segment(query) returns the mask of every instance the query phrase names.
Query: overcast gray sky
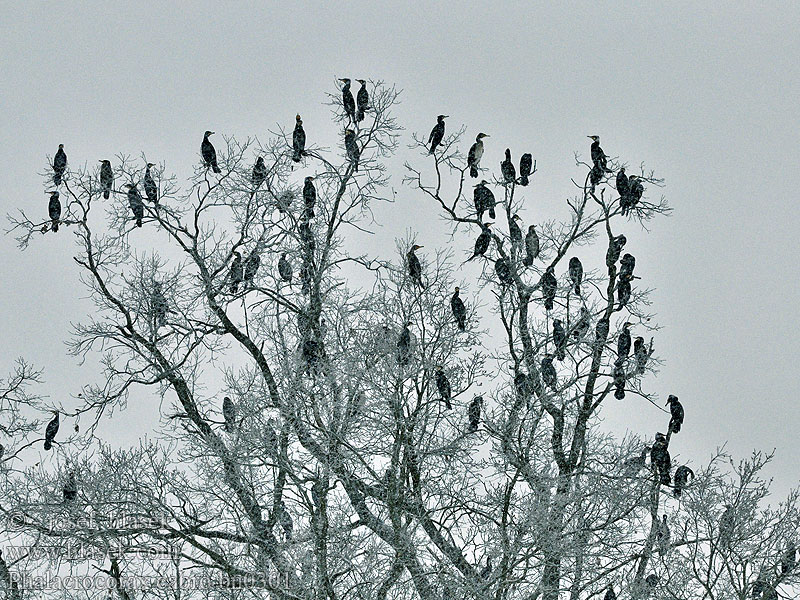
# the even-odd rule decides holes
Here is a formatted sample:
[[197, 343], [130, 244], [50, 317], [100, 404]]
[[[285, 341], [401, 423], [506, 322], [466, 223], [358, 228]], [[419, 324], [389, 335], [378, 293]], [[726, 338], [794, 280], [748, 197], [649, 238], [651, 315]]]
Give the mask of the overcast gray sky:
[[[540, 168], [527, 192], [524, 222], [561, 214], [575, 175], [574, 150], [588, 155], [588, 134], [600, 134], [605, 151], [637, 167], [641, 161], [667, 181], [663, 192], [675, 210], [671, 218], [658, 220], [650, 233], [625, 229], [643, 284], [656, 288], [653, 306], [664, 329], [656, 337], [657, 350], [667, 363], [649, 387], [663, 397], [672, 392], [682, 399], [688, 418], [672, 450], [696, 465], [723, 443], [739, 457], [754, 448], [778, 450], [772, 473], [781, 492], [797, 483], [800, 446], [796, 443], [800, 393], [796, 365], [798, 358], [798, 200], [794, 178], [799, 171], [800, 3], [591, 3], [439, 4], [395, 2], [383, 9], [373, 2], [229, 4], [216, 2], [104, 3], [1, 2], [2, 143], [0, 149], [0, 215], [20, 206], [47, 215], [40, 175], [60, 142], [65, 144], [72, 166], [124, 152], [167, 164], [180, 178], [196, 158], [203, 131], [266, 138], [277, 122], [291, 128], [295, 112], [302, 113], [308, 134], [333, 145], [336, 133], [323, 102], [336, 77], [382, 79], [404, 89], [398, 115], [407, 132], [428, 133], [438, 113], [450, 114], [450, 131], [466, 123], [469, 139], [479, 130], [490, 133], [483, 164], [496, 167], [505, 147], [532, 152]], [[38, 239], [20, 255], [11, 236], [0, 237], [3, 371], [20, 355], [46, 368], [47, 394], [75, 393], [91, 370], [67, 356], [62, 341], [83, 313], [70, 233]], [[434, 207], [400, 183], [402, 159], [391, 162], [398, 202], [378, 212], [379, 220], [403, 225], [399, 231], [385, 226], [372, 240], [372, 248], [394, 248], [393, 238], [412, 227], [422, 238], [444, 240]], [[651, 406], [628, 400], [609, 409], [606, 426], [620, 433], [628, 429], [649, 435], [667, 423]]]

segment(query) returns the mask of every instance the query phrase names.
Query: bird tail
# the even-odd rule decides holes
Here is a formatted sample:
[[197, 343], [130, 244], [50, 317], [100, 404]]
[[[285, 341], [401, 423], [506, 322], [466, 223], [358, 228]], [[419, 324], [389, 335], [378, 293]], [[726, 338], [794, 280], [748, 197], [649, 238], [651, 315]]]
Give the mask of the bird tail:
[[292, 157], [292, 160], [295, 162], [300, 162], [301, 160], [300, 154], [299, 152], [295, 152]]
[[212, 164], [212, 166], [213, 172], [218, 174], [222, 172], [221, 171], [216, 161]]
[[618, 388], [615, 392], [615, 398], [620, 400], [625, 398], [625, 393], [624, 388]]
[[681, 429], [681, 425], [679, 421], [671, 420], [669, 425], [669, 429], [674, 433], [679, 433]]
[[580, 288], [580, 284], [578, 283], [576, 283], [574, 288], [576, 295], [581, 296]]
[[51, 450], [52, 446], [51, 441], [49, 440], [45, 440], [44, 445], [44, 450], [48, 451]]
[[137, 217], [136, 220], [136, 226], [138, 227], [142, 227], [142, 219], [141, 217]]
[[477, 178], [478, 174], [478, 171], [476, 167], [474, 166], [470, 166], [470, 176], [473, 178]]
[[60, 174], [56, 173], [53, 178], [54, 183], [57, 187], [62, 181], [62, 177]]
[[521, 176], [520, 178], [520, 182], [519, 182], [521, 186], [527, 186], [529, 182], [529, 178], [526, 176]]
[[665, 485], [670, 485], [671, 483], [671, 477], [668, 471], [663, 471], [661, 474], [661, 483]]
[[429, 152], [429, 154], [433, 154], [435, 149], [435, 147], [432, 143]]
[[492, 219], [496, 219], [496, 214], [494, 209], [493, 207], [489, 209], [489, 217]]
[[356, 119], [358, 123], [359, 121], [360, 123], [363, 119], [364, 121], [365, 115], [364, 110], [360, 109], [359, 108]]
[[549, 311], [553, 309], [553, 300], [549, 299], [546, 299], [544, 303], [544, 306], [547, 311]]
[[55, 218], [52, 222], [52, 230], [54, 233], [59, 231], [59, 221], [56, 219]]
[[523, 259], [523, 264], [528, 267], [532, 266], [533, 262], [533, 257], [529, 255], [526, 255]]
[[110, 195], [110, 191], [109, 190], [105, 190], [103, 193], [104, 200], [105, 199], [109, 199]]

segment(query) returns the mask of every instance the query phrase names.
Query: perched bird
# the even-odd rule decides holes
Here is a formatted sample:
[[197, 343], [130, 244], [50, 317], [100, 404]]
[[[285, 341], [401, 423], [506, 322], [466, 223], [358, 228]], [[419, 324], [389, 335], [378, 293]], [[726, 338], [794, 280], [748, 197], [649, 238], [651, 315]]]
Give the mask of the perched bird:
[[478, 256], [483, 256], [488, 249], [492, 238], [492, 233], [490, 229], [491, 223], [482, 223], [482, 231], [476, 240], [473, 255], [466, 261], [469, 261]]
[[590, 150], [591, 150], [591, 157], [594, 164], [596, 166], [604, 171], [608, 171], [607, 166], [607, 158], [600, 145], [600, 140], [599, 136], [586, 136], [593, 140]]
[[625, 376], [625, 371], [622, 363], [618, 361], [614, 365], [612, 372], [612, 377], [615, 388], [615, 399], [621, 400], [625, 398], [625, 385], [626, 381]]
[[214, 173], [222, 173], [218, 166], [216, 151], [213, 145], [208, 138], [215, 133], [212, 131], [205, 131], [203, 140], [201, 146], [201, 154], [205, 168], [212, 168]]
[[438, 115], [436, 124], [432, 129], [430, 133], [428, 142], [430, 145], [430, 154], [434, 153], [436, 148], [441, 144], [445, 131], [445, 124], [444, 119], [449, 117], [446, 115]]
[[302, 357], [306, 365], [306, 373], [310, 374], [313, 373], [319, 374], [321, 372], [320, 367], [321, 362], [325, 355], [324, 347], [321, 341], [308, 337], [303, 340], [301, 347], [301, 351]]
[[606, 265], [610, 267], [614, 266], [619, 258], [622, 249], [627, 241], [624, 235], [621, 234], [610, 240], [606, 258]]
[[644, 191], [644, 187], [639, 177], [631, 175], [629, 179], [630, 190], [625, 202], [621, 202], [623, 215], [627, 215], [630, 211], [633, 208], [638, 204], [642, 197]]
[[530, 376], [523, 371], [517, 371], [514, 378], [514, 384], [516, 393], [520, 399], [528, 401], [527, 400], [531, 395], [533, 391], [533, 385]]
[[554, 319], [553, 324], [553, 340], [555, 348], [555, 353], [557, 360], [562, 361], [565, 359], [565, 352], [567, 339], [565, 330], [561, 319]]
[[595, 328], [595, 340], [593, 345], [596, 349], [603, 345], [608, 336], [610, 324], [608, 318], [603, 318], [598, 321]]
[[342, 90], [343, 106], [346, 114], [351, 121], [355, 122], [355, 103], [353, 95], [350, 88], [351, 86], [351, 80], [348, 78], [342, 78], [338, 80], [344, 83]]
[[676, 469], [674, 477], [674, 485], [673, 494], [676, 498], [680, 498], [683, 490], [688, 486], [690, 478], [694, 479], [695, 475], [693, 471], [688, 466], [682, 465]]
[[305, 214], [306, 218], [314, 217], [315, 215], [314, 209], [317, 197], [316, 189], [313, 183], [313, 176], [307, 176], [304, 181], [303, 194]]
[[633, 347], [633, 353], [637, 366], [637, 373], [640, 374], [644, 373], [649, 357], [649, 353], [647, 348], [645, 345], [643, 337], [638, 337], [634, 340]]
[[77, 483], [74, 471], [70, 471], [62, 489], [63, 501], [66, 503], [74, 501], [77, 497]]
[[278, 197], [276, 201], [276, 206], [279, 212], [283, 214], [289, 212], [294, 196], [293, 190], [284, 190]]
[[236, 429], [236, 407], [230, 397], [226, 396], [223, 399], [222, 411], [225, 423], [224, 426], [225, 431], [230, 433]]
[[100, 184], [104, 199], [109, 199], [111, 191], [113, 187], [114, 177], [112, 166], [109, 160], [101, 160], [100, 175]]
[[627, 304], [630, 300], [631, 294], [632, 293], [631, 284], [629, 280], [619, 280], [617, 284], [617, 297], [618, 305], [617, 310], [622, 310]]
[[540, 286], [542, 290], [544, 305], [545, 309], [549, 311], [553, 309], [555, 296], [557, 291], [557, 280], [554, 274], [554, 270], [553, 266], [548, 266], [545, 272], [540, 279]]
[[235, 294], [238, 290], [238, 286], [242, 283], [244, 278], [243, 271], [243, 267], [241, 254], [237, 251], [233, 251], [233, 255], [234, 257], [229, 271], [230, 285], [230, 293]]
[[56, 186], [60, 185], [63, 179], [63, 176], [66, 170], [67, 162], [67, 157], [63, 149], [64, 145], [59, 143], [58, 149], [54, 157], [53, 166], [54, 174], [53, 181]]
[[542, 379], [546, 385], [547, 385], [555, 392], [557, 389], [557, 374], [553, 362], [553, 355], [548, 353], [542, 358], [540, 367]]
[[625, 472], [627, 476], [633, 476], [638, 474], [645, 465], [647, 455], [651, 450], [651, 446], [646, 446], [642, 448], [640, 455], [629, 458], [625, 461], [625, 465], [626, 469]]
[[126, 185], [128, 189], [127, 195], [129, 204], [135, 218], [137, 227], [142, 227], [142, 221], [144, 214], [144, 206], [142, 197], [138, 189], [135, 184], [130, 183]]
[[365, 117], [365, 113], [369, 106], [369, 97], [366, 85], [366, 81], [361, 79], [357, 79], [361, 86], [357, 93], [356, 99], [357, 103], [357, 111], [356, 118], [357, 122], [361, 122]]
[[466, 308], [464, 302], [461, 300], [459, 295], [460, 291], [460, 287], [455, 287], [455, 290], [450, 302], [451, 310], [454, 317], [460, 330], [464, 331], [466, 326]]
[[291, 283], [293, 273], [292, 264], [288, 261], [286, 252], [284, 252], [279, 259], [278, 264], [278, 270], [280, 278], [287, 283]]
[[60, 195], [58, 191], [53, 191], [51, 192], [45, 192], [50, 194], [50, 197], [48, 205], [48, 212], [51, 223], [51, 228], [53, 232], [58, 232], [60, 219], [62, 211], [60, 200]]
[[54, 417], [47, 425], [45, 431], [44, 450], [49, 451], [51, 448], [56, 435], [59, 429], [59, 411], [53, 411]]
[[527, 186], [529, 183], [529, 177], [532, 171], [532, 155], [529, 153], [524, 153], [520, 159], [520, 186]]
[[668, 443], [665, 435], [660, 432], [656, 434], [656, 438], [650, 453], [651, 459], [651, 463], [657, 470], [660, 476], [660, 480], [662, 484], [667, 485], [671, 484], [670, 468], [671, 470], [671, 460], [668, 448]]
[[360, 150], [356, 141], [355, 132], [351, 129], [347, 129], [345, 132], [345, 146], [348, 158], [354, 166], [354, 171], [358, 173], [358, 169], [360, 157]]
[[151, 299], [153, 312], [155, 319], [155, 328], [166, 326], [167, 302], [162, 290], [162, 284], [159, 282], [154, 282], [153, 290]]
[[719, 522], [719, 535], [718, 542], [721, 547], [725, 549], [729, 548], [732, 540], [736, 524], [735, 515], [735, 511], [731, 505], [725, 505], [725, 510]]
[[265, 182], [267, 175], [267, 169], [265, 165], [263, 157], [259, 156], [254, 164], [251, 175], [251, 183], [255, 191]]
[[469, 425], [468, 432], [473, 433], [477, 431], [479, 427], [483, 402], [483, 397], [479, 395], [473, 399], [468, 408], [468, 413]]
[[655, 574], [649, 574], [645, 579], [645, 583], [652, 589], [656, 588], [660, 580], [659, 576]]
[[284, 532], [286, 539], [291, 540], [293, 531], [293, 522], [292, 518], [283, 501], [281, 501], [279, 505], [279, 521]]
[[573, 330], [572, 334], [575, 339], [580, 340], [585, 336], [590, 326], [590, 313], [586, 307], [581, 307], [580, 311], [580, 315], [577, 321], [573, 327]]
[[607, 588], [606, 592], [604, 596], [604, 600], [617, 600], [617, 596], [614, 590], [613, 585], [609, 584]]
[[480, 574], [480, 575], [483, 579], [487, 579], [491, 576], [492, 570], [491, 557], [487, 557], [486, 564], [486, 565], [482, 570]]
[[510, 285], [513, 283], [513, 279], [510, 264], [508, 258], [504, 256], [499, 256], [495, 262], [495, 270], [501, 285]]
[[620, 197], [621, 204], [624, 204], [626, 200], [630, 194], [630, 186], [628, 178], [625, 172], [625, 168], [621, 167], [618, 172], [616, 176], [616, 189]]
[[158, 205], [159, 198], [158, 197], [158, 188], [152, 176], [150, 168], [156, 166], [152, 163], [147, 163], [145, 174], [143, 178], [143, 185], [148, 201], [152, 202], [153, 204]]
[[295, 162], [301, 162], [301, 157], [305, 155], [306, 134], [303, 127], [303, 123], [300, 114], [297, 114], [295, 127], [293, 133], [293, 151], [292, 160]]
[[620, 280], [624, 280], [629, 282], [633, 280], [633, 273], [636, 261], [634, 256], [628, 253], [625, 253], [620, 260], [620, 267], [618, 276]]
[[483, 138], [490, 137], [486, 134], [480, 133], [476, 136], [476, 140], [469, 150], [467, 161], [470, 171], [470, 176], [477, 179], [480, 162], [484, 151]]
[[670, 406], [671, 419], [669, 423], [669, 431], [673, 433], [679, 433], [684, 420], [684, 409], [677, 396], [669, 395], [666, 405]]
[[589, 175], [591, 186], [591, 191], [594, 192], [596, 187], [602, 180], [604, 173], [603, 169], [599, 165], [595, 164], [591, 169]]
[[583, 267], [581, 261], [576, 257], [572, 257], [569, 262], [568, 270], [570, 278], [573, 284], [576, 295], [580, 296], [580, 286], [583, 276]]
[[408, 273], [412, 280], [421, 287], [424, 287], [422, 280], [422, 266], [415, 252], [424, 246], [414, 244], [406, 254], [406, 258]]
[[435, 376], [437, 389], [448, 410], [452, 408], [451, 403], [451, 394], [452, 394], [450, 382], [445, 374], [441, 365], [438, 365], [436, 371]]
[[540, 242], [534, 226], [533, 224], [529, 226], [525, 239], [525, 246], [526, 254], [522, 261], [525, 266], [531, 266], [536, 258], [538, 257], [540, 249]]
[[398, 362], [401, 366], [405, 366], [409, 364], [411, 355], [411, 335], [409, 327], [411, 323], [406, 321], [397, 342], [397, 358]]
[[659, 549], [659, 554], [663, 556], [669, 553], [671, 533], [667, 521], [667, 515], [664, 514], [661, 521], [657, 523], [656, 534], [656, 538]]
[[514, 214], [510, 221], [508, 222], [509, 228], [509, 235], [511, 242], [512, 246], [516, 247], [520, 247], [523, 241], [522, 234], [520, 227], [517, 225], [516, 221], [522, 221], [518, 214]]
[[496, 202], [494, 195], [491, 190], [486, 186], [487, 182], [483, 180], [474, 187], [474, 204], [478, 220], [481, 221], [485, 211], [489, 212], [489, 218], [494, 219], [496, 218], [495, 208]]
[[261, 260], [259, 254], [259, 248], [256, 246], [248, 257], [244, 264], [243, 273], [243, 281], [252, 286], [254, 278], [260, 266]]
[[501, 163], [501, 172], [503, 176], [505, 184], [515, 183], [516, 179], [516, 171], [513, 163], [511, 159], [511, 153], [509, 148], [506, 148], [505, 153], [505, 159]]
[[619, 334], [617, 342], [617, 356], [616, 363], [623, 363], [630, 353], [631, 345], [631, 335], [629, 330], [631, 323], [627, 322], [624, 323], [621, 331]]
[[796, 566], [797, 560], [797, 554], [795, 542], [789, 542], [786, 550], [782, 556], [781, 561], [781, 574], [785, 575], [793, 571]]

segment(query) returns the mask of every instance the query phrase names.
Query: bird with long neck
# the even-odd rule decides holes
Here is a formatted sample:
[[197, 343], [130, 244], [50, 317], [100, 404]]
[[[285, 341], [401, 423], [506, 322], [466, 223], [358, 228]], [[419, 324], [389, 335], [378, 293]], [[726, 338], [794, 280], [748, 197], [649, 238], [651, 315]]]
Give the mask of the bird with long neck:
[[355, 122], [355, 101], [350, 88], [351, 86], [351, 80], [348, 78], [342, 78], [338, 80], [343, 82], [342, 92], [343, 106], [346, 114], [351, 122]]
[[443, 139], [445, 131], [445, 124], [444, 119], [448, 117], [447, 115], [438, 115], [436, 124], [431, 131], [428, 141], [430, 148], [429, 154], [433, 154], [438, 146], [440, 145]]
[[469, 168], [471, 178], [477, 178], [478, 176], [480, 162], [484, 152], [484, 147], [483, 138], [490, 136], [481, 132], [476, 136], [476, 140], [469, 150], [467, 161]]

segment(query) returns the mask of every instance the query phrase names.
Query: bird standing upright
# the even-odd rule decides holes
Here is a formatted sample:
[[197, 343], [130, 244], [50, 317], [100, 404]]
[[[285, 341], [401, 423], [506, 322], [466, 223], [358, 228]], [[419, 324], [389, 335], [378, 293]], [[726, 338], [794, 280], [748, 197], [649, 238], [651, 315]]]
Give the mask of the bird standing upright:
[[609, 245], [606, 256], [606, 265], [610, 267], [614, 266], [619, 258], [621, 252], [627, 241], [626, 237], [622, 234], [621, 234], [609, 240]]
[[688, 466], [682, 465], [676, 469], [674, 477], [674, 486], [673, 495], [677, 498], [681, 497], [683, 489], [685, 489], [689, 482], [689, 477], [694, 478], [694, 472]]
[[568, 269], [571, 280], [574, 286], [575, 293], [579, 296], [581, 295], [580, 286], [583, 276], [583, 267], [581, 261], [576, 257], [572, 257], [569, 262]]
[[483, 180], [474, 187], [474, 204], [478, 220], [482, 222], [482, 217], [485, 211], [488, 211], [490, 219], [495, 219], [496, 217], [495, 209], [496, 201], [493, 192], [486, 186], [487, 182]]
[[521, 219], [518, 214], [514, 214], [510, 221], [508, 222], [509, 228], [509, 236], [511, 241], [512, 247], [521, 247], [523, 240], [522, 233], [520, 228], [517, 224], [516, 221], [522, 220]]
[[591, 157], [593, 162], [596, 167], [604, 172], [608, 171], [607, 164], [607, 158], [600, 145], [600, 140], [599, 136], [586, 136], [593, 140], [590, 150], [591, 150]]
[[468, 413], [469, 425], [468, 432], [471, 433], [477, 432], [479, 427], [483, 402], [483, 397], [479, 395], [473, 399], [468, 408]]
[[356, 99], [357, 105], [356, 121], [360, 122], [364, 120], [366, 111], [369, 107], [369, 96], [365, 80], [361, 79], [356, 79], [360, 84], [360, 88], [357, 93]]
[[622, 362], [616, 361], [612, 371], [612, 379], [616, 389], [615, 394], [615, 398], [620, 400], [625, 398], [625, 371]]
[[467, 262], [478, 256], [483, 256], [488, 249], [492, 238], [492, 233], [490, 229], [491, 223], [482, 223], [482, 230], [475, 242], [473, 255], [467, 260]]
[[238, 291], [238, 287], [243, 281], [243, 266], [241, 254], [237, 251], [233, 251], [233, 255], [234, 257], [229, 271], [230, 285], [230, 291], [233, 295]]
[[142, 197], [138, 189], [135, 184], [130, 183], [126, 185], [128, 189], [127, 195], [128, 197], [129, 206], [133, 212], [137, 227], [142, 227], [142, 221], [144, 214], [144, 206]]
[[278, 263], [278, 269], [279, 275], [282, 281], [289, 283], [291, 283], [293, 273], [292, 264], [288, 261], [286, 252], [283, 252], [280, 257]]
[[267, 175], [267, 169], [265, 165], [263, 157], [259, 156], [254, 164], [251, 175], [251, 183], [255, 191], [265, 182]]
[[553, 324], [553, 341], [555, 348], [555, 353], [557, 360], [562, 361], [565, 359], [566, 342], [567, 340], [566, 333], [561, 319], [554, 319]]
[[656, 437], [650, 453], [651, 459], [651, 463], [657, 470], [659, 474], [661, 483], [668, 486], [671, 482], [670, 470], [671, 468], [671, 460], [668, 448], [668, 443], [665, 435], [659, 432]]
[[305, 214], [304, 213], [305, 218], [315, 217], [314, 209], [317, 197], [316, 189], [313, 183], [313, 176], [307, 176], [304, 181], [303, 193]]
[[464, 302], [459, 298], [460, 288], [455, 286], [455, 290], [451, 299], [450, 306], [451, 304], [451, 310], [460, 330], [464, 332], [466, 325], [466, 308]]
[[682, 424], [683, 424], [685, 415], [683, 407], [677, 396], [669, 395], [666, 405], [670, 406], [671, 419], [669, 423], [669, 432], [676, 433], [680, 432]]
[[100, 184], [104, 199], [109, 199], [111, 191], [113, 187], [114, 177], [111, 164], [109, 160], [101, 160], [100, 175]]
[[243, 281], [252, 287], [255, 276], [260, 266], [261, 261], [259, 253], [260, 247], [256, 246], [248, 257], [244, 264], [243, 271]]
[[540, 279], [540, 286], [542, 291], [544, 306], [547, 311], [553, 310], [555, 296], [557, 291], [557, 280], [554, 274], [554, 270], [553, 266], [548, 266], [545, 272]]
[[437, 389], [441, 398], [445, 403], [446, 409], [452, 409], [451, 400], [452, 392], [450, 382], [445, 374], [441, 365], [438, 365], [435, 373]]
[[528, 229], [525, 239], [525, 244], [526, 254], [523, 260], [523, 264], [526, 266], [531, 266], [536, 258], [538, 257], [540, 249], [540, 244], [539, 239], [533, 224], [531, 224]]
[[77, 497], [77, 483], [74, 470], [68, 473], [67, 479], [62, 489], [63, 500], [65, 503], [74, 501]]
[[305, 153], [306, 135], [303, 127], [303, 123], [300, 114], [297, 114], [295, 127], [293, 133], [293, 153], [292, 160], [295, 162], [300, 162], [302, 157]]
[[625, 322], [618, 337], [617, 348], [617, 357], [616, 362], [621, 363], [625, 361], [630, 353], [631, 345], [631, 335], [629, 329], [632, 324], [629, 322]]
[[591, 318], [588, 309], [583, 305], [580, 310], [580, 315], [573, 328], [573, 337], [580, 341], [584, 337], [590, 326], [590, 320]]
[[225, 424], [224, 425], [225, 431], [229, 433], [235, 430], [236, 424], [236, 408], [230, 397], [224, 396], [222, 410]]
[[506, 148], [505, 153], [505, 159], [501, 163], [501, 172], [503, 176], [505, 184], [512, 184], [516, 182], [516, 173], [514, 165], [511, 159], [511, 153], [509, 148]]
[[477, 178], [480, 163], [484, 150], [483, 138], [490, 137], [486, 134], [480, 133], [476, 136], [476, 140], [469, 150], [467, 161], [470, 171], [470, 176], [473, 178]]
[[428, 143], [430, 144], [430, 149], [429, 153], [433, 154], [435, 150], [441, 143], [445, 132], [445, 124], [444, 119], [448, 117], [447, 115], [438, 115], [436, 124], [430, 132]]
[[66, 170], [67, 162], [67, 157], [64, 151], [64, 145], [59, 143], [58, 149], [54, 157], [53, 166], [54, 174], [53, 181], [56, 186], [60, 185], [63, 179], [63, 176]]
[[148, 200], [157, 206], [159, 201], [158, 194], [158, 188], [151, 174], [151, 167], [156, 166], [152, 163], [147, 163], [145, 174], [143, 178], [143, 187]]
[[151, 299], [155, 328], [161, 327], [166, 325], [167, 302], [162, 290], [162, 286], [160, 282], [154, 282], [153, 290]]
[[529, 183], [529, 177], [532, 171], [532, 155], [529, 153], [524, 153], [520, 159], [520, 182], [519, 182], [521, 186], [527, 186]]
[[629, 282], [633, 280], [633, 273], [636, 261], [634, 256], [628, 253], [625, 253], [620, 260], [620, 267], [618, 277], [622, 280]]
[[734, 508], [730, 505], [725, 505], [725, 510], [720, 519], [719, 530], [719, 544], [724, 549], [728, 549], [731, 543], [736, 525]]
[[403, 330], [402, 330], [397, 342], [397, 358], [399, 365], [404, 366], [409, 365], [411, 354], [411, 335], [409, 327], [411, 323], [407, 321], [404, 325]]
[[44, 450], [49, 451], [51, 448], [56, 435], [59, 429], [59, 411], [53, 411], [54, 417], [48, 424], [45, 431]]
[[625, 172], [625, 168], [621, 166], [616, 176], [616, 188], [620, 198], [620, 203], [624, 210], [630, 194], [630, 187], [629, 180]]
[[513, 284], [513, 279], [509, 259], [505, 256], [499, 256], [495, 262], [495, 271], [502, 286]]
[[215, 133], [212, 131], [205, 131], [201, 147], [201, 154], [205, 169], [212, 168], [214, 173], [222, 173], [217, 162], [217, 157], [215, 148], [208, 138]]
[[338, 80], [343, 82], [342, 92], [343, 106], [346, 114], [351, 122], [355, 122], [355, 103], [353, 95], [350, 88], [351, 86], [351, 80], [348, 78], [342, 78]]
[[345, 147], [348, 158], [354, 166], [354, 171], [358, 173], [358, 169], [360, 157], [360, 151], [356, 139], [355, 132], [351, 129], [347, 129], [345, 132]]
[[642, 337], [638, 337], [634, 340], [633, 347], [633, 353], [637, 366], [636, 373], [640, 374], [644, 373], [649, 357], [649, 352], [645, 345], [644, 338]]
[[53, 191], [51, 192], [45, 192], [50, 194], [48, 205], [48, 212], [51, 223], [51, 228], [53, 232], [58, 232], [62, 209], [59, 197], [60, 195], [58, 191]]
[[424, 287], [422, 280], [422, 266], [415, 252], [424, 246], [413, 244], [406, 256], [408, 273], [412, 280], [421, 287]]
[[546, 385], [547, 385], [555, 392], [557, 389], [557, 374], [553, 362], [553, 355], [549, 353], [541, 360], [541, 367], [540, 365], [542, 379]]

